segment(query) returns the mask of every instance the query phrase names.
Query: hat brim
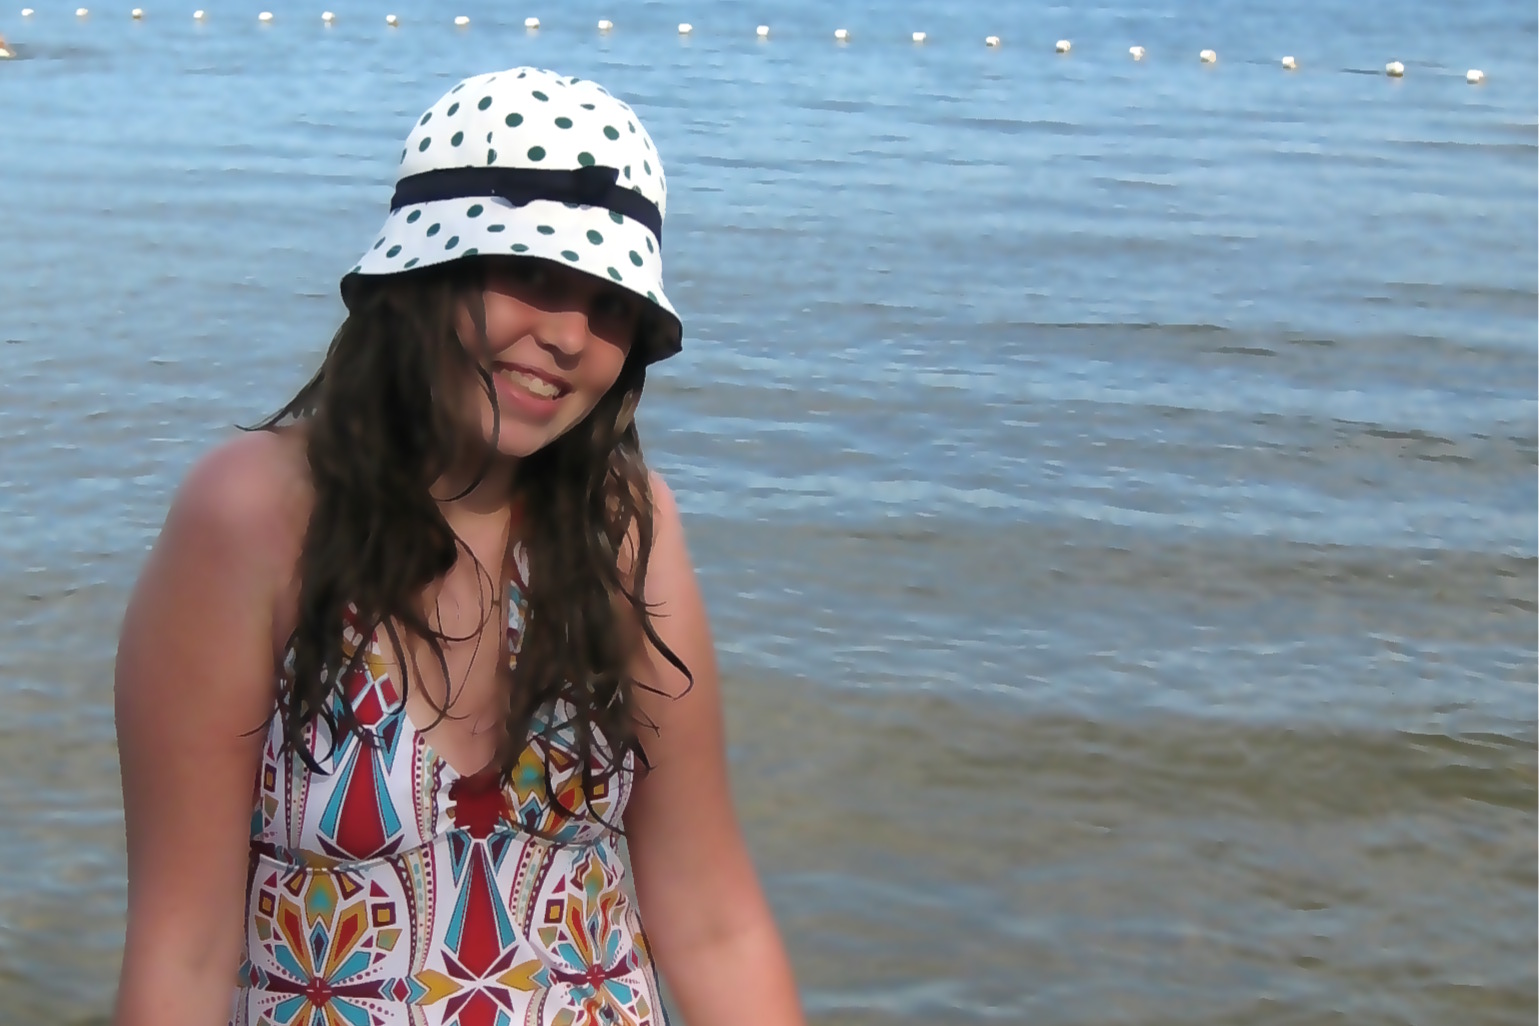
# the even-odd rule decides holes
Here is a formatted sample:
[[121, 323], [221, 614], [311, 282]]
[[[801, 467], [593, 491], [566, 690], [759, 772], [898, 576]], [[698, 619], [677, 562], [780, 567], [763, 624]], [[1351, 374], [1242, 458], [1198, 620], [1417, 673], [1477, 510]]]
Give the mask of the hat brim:
[[359, 279], [386, 276], [475, 256], [515, 256], [540, 258], [573, 268], [623, 288], [646, 300], [656, 311], [655, 326], [642, 341], [648, 348], [648, 363], [673, 355], [681, 350], [682, 323], [662, 288], [659, 244], [644, 225], [603, 208], [542, 200], [517, 207], [498, 197], [439, 200], [403, 207], [390, 213], [371, 248], [341, 282], [342, 299], [351, 306], [350, 295]]

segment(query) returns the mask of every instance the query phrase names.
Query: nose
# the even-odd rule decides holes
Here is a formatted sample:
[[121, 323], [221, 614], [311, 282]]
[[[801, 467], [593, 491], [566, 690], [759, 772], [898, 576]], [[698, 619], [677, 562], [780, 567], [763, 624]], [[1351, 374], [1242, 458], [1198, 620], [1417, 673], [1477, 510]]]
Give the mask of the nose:
[[586, 313], [580, 308], [549, 310], [542, 317], [535, 333], [537, 341], [560, 356], [574, 358], [581, 354], [589, 336], [589, 327]]

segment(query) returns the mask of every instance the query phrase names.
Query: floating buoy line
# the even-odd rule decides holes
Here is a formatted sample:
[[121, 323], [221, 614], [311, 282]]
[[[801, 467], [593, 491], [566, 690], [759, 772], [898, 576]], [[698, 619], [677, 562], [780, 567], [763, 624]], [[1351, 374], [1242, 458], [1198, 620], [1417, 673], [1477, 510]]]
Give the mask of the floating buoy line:
[[[1383, 73], [1388, 77], [1397, 79], [1406, 77], [1406, 65], [1400, 60], [1391, 60], [1384, 65]], [[1217, 52], [1209, 47], [1198, 51], [1197, 61], [1202, 64], [1213, 65], [1218, 63]], [[1486, 73], [1478, 68], [1466, 71], [1465, 80], [1470, 86], [1486, 83]], [[1126, 50], [1132, 60], [1142, 62], [1150, 55], [1145, 46], [1134, 44]], [[1069, 55], [1074, 49], [1071, 39], [1058, 39], [1052, 48], [1057, 55]], [[915, 29], [910, 32], [909, 39], [914, 44], [928, 44], [932, 39], [925, 29]], [[1285, 71], [1296, 71], [1299, 67], [1299, 59], [1292, 55], [1281, 56], [1279, 64]], [[841, 27], [834, 30], [832, 39], [841, 44], [849, 43], [853, 35], [848, 28]], [[524, 28], [532, 34], [542, 28], [541, 20], [535, 16], [528, 16], [523, 21]], [[680, 22], [676, 30], [679, 37], [692, 37], [696, 26], [688, 22]], [[999, 35], [988, 35], [982, 40], [987, 49], [1000, 49], [1003, 41]], [[614, 30], [615, 24], [611, 19], [599, 19], [596, 25], [598, 33], [607, 34]], [[769, 40], [771, 33], [769, 25], [761, 24], [755, 28], [755, 36], [762, 41]], [[130, 19], [140, 22], [147, 17], [145, 8], [135, 7], [127, 12]], [[335, 24], [338, 15], [328, 9], [320, 14], [321, 23], [328, 26]], [[259, 23], [268, 24], [275, 22], [274, 13], [263, 10], [254, 15]], [[458, 28], [470, 27], [470, 17], [456, 14], [451, 23]], [[396, 28], [402, 23], [396, 14], [390, 13], [383, 18], [387, 27]], [[74, 11], [77, 21], [91, 18], [91, 9], [81, 6]], [[209, 17], [203, 9], [197, 9], [190, 14], [194, 21], [203, 22]], [[32, 7], [20, 8], [22, 19], [32, 19], [37, 13]], [[0, 57], [9, 57], [13, 54], [0, 45]]]

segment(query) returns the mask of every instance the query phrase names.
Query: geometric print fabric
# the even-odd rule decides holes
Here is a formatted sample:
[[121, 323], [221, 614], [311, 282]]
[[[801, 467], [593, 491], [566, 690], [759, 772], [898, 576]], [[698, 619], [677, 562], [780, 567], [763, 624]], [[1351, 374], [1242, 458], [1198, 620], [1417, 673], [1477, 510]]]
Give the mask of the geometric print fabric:
[[[633, 782], [630, 764], [584, 804], [568, 708], [553, 708], [538, 718], [523, 759], [508, 777], [462, 777], [433, 751], [405, 714], [403, 697], [385, 672], [378, 632], [366, 639], [350, 615], [343, 634], [346, 655], [366, 647], [361, 666], [343, 689], [362, 729], [332, 746], [322, 722], [306, 735], [311, 753], [329, 774], [315, 774], [293, 753], [280, 754], [283, 734], [277, 716], [269, 726], [256, 792], [247, 896], [245, 955], [236, 983], [230, 1026], [667, 1026], [658, 983], [637, 910], [629, 896], [611, 822], [619, 822]], [[510, 586], [509, 651], [515, 659], [522, 628], [521, 592], [516, 581]], [[578, 813], [558, 820], [546, 789], [544, 763], [548, 754], [556, 800]]]

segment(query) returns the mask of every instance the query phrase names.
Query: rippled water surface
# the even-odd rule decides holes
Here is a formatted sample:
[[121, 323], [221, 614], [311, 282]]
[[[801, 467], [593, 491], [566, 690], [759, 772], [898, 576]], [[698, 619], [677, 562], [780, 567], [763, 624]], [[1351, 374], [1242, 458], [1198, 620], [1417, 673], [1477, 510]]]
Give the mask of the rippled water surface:
[[817, 1023], [1533, 1023], [1535, 1009], [1536, 24], [1528, 2], [1214, 5], [785, 2], [768, 13], [717, 0], [519, 9], [477, 0], [452, 11], [413, 0], [390, 31], [375, 8], [337, 0], [338, 24], [285, 0], [266, 27], [238, 3], [197, 26], [183, 10], [93, 11], [43, 1], [31, 20], [0, 12], [18, 59], [0, 63], [0, 916], [0, 1023], [105, 1022], [121, 940], [124, 862], [109, 679], [121, 606], [176, 482], [199, 451], [282, 403], [309, 374], [341, 312], [334, 285], [381, 222], [399, 143], [416, 115], [460, 76], [526, 62], [599, 79], [641, 110], [670, 168], [668, 287], [686, 322], [686, 353], [653, 375], [642, 417], [651, 456], [680, 495], [722, 648], [740, 808]]

